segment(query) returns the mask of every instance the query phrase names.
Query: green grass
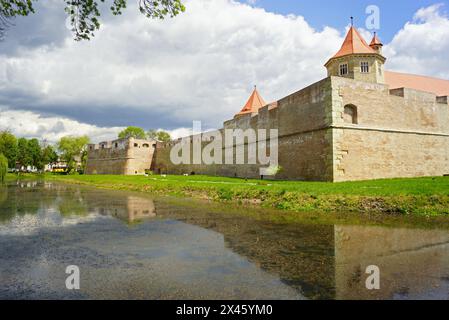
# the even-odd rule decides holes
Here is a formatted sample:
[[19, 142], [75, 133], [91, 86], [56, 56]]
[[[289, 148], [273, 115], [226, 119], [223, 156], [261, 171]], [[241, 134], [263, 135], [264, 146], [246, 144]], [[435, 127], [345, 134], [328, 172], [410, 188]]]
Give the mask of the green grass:
[[389, 179], [365, 181], [333, 183], [318, 182], [280, 181], [267, 181], [221, 177], [201, 176], [161, 176], [155, 175], [146, 177], [142, 176], [84, 175], [63, 176], [53, 175], [45, 175], [46, 179], [50, 179], [58, 181], [82, 184], [105, 188], [148, 192], [161, 195], [189, 196], [189, 197], [242, 204], [256, 205], [270, 208], [285, 209], [295, 211], [305, 211], [380, 212], [386, 214], [407, 214], [431, 216], [436, 215], [449, 215], [449, 177], [439, 177], [400, 179]]

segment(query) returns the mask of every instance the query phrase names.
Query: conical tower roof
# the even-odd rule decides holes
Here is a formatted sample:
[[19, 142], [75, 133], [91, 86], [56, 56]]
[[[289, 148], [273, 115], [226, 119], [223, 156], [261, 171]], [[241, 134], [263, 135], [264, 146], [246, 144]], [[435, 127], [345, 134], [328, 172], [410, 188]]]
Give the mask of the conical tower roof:
[[342, 45], [340, 49], [332, 58], [336, 58], [352, 54], [376, 54], [376, 51], [371, 48], [362, 37], [354, 26], [351, 26]]
[[263, 98], [262, 98], [257, 90], [256, 86], [253, 91], [248, 100], [242, 109], [236, 116], [247, 114], [257, 113], [259, 108], [263, 107], [263, 106], [267, 105]]
[[376, 32], [375, 32], [372, 40], [370, 44], [370, 47], [377, 46], [383, 46], [383, 45], [379, 38], [378, 37]]

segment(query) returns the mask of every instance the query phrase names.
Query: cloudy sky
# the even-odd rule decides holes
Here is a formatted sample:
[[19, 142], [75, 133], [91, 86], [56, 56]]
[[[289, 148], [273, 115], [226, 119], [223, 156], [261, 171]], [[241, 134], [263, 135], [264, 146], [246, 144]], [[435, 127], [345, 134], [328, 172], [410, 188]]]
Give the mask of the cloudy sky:
[[0, 130], [9, 129], [19, 136], [34, 137], [55, 141], [62, 136], [88, 134], [94, 142], [114, 138], [122, 126], [135, 125], [145, 128], [163, 128], [179, 135], [186, 133], [193, 120], [201, 120], [204, 128], [216, 128], [239, 111], [256, 83], [265, 101], [278, 99], [327, 76], [323, 65], [341, 46], [351, 15], [355, 17], [356, 24], [367, 38], [371, 35], [365, 24], [365, 8], [371, 4], [379, 5], [381, 17], [379, 34], [385, 45], [384, 53], [388, 59], [386, 69], [421, 74], [449, 79], [449, 34], [448, 1], [407, 0], [387, 1], [338, 1], [331, 0], [297, 1], [251, 0], [238, 2], [229, 0], [187, 0], [185, 13], [173, 19], [157, 21], [147, 19], [138, 12], [136, 1], [130, 0], [123, 17], [112, 17], [109, 13], [102, 16], [102, 26], [92, 41], [75, 42], [66, 26], [63, 0], [38, 1], [35, 15], [15, 20], [4, 41], [0, 42]]

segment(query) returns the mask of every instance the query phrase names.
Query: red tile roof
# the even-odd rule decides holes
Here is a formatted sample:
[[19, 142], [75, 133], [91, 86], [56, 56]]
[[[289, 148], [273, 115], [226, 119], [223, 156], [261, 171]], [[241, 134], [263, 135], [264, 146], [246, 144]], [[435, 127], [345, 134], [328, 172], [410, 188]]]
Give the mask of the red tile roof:
[[259, 108], [263, 107], [268, 104], [266, 104], [266, 103], [260, 95], [255, 86], [254, 90], [246, 103], [242, 109], [237, 115], [242, 115], [246, 114], [257, 113]]
[[342, 57], [351, 54], [358, 54], [356, 53], [362, 54], [366, 53], [367, 54], [371, 53], [372, 54], [376, 54], [376, 51], [370, 47], [359, 33], [355, 27], [351, 26], [342, 45], [340, 49], [332, 58]]
[[445, 80], [426, 76], [417, 75], [401, 73], [389, 71], [385, 71], [385, 81], [390, 87], [390, 89], [403, 88], [408, 88], [417, 90], [422, 91], [434, 93], [438, 96], [449, 96], [449, 80]]
[[375, 32], [372, 40], [370, 44], [370, 47], [377, 45], [383, 46], [382, 42], [381, 42], [376, 33]]

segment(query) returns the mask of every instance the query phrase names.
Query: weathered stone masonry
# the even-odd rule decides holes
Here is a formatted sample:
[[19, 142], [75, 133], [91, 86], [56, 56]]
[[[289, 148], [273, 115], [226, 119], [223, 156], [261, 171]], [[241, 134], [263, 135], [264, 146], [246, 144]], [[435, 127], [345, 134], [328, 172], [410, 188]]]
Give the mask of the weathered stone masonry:
[[88, 144], [88, 158], [86, 168], [86, 174], [119, 174], [123, 175], [144, 174], [146, 170], [150, 169], [153, 159], [156, 142], [152, 140], [144, 140], [129, 138], [131, 139], [120, 139], [112, 141], [104, 142], [97, 144]]
[[[277, 107], [270, 110], [268, 106], [259, 109], [259, 113], [254, 116], [250, 114], [225, 122], [223, 128], [279, 128], [279, 164], [283, 169], [276, 179], [338, 181], [397, 177], [436, 176], [449, 173], [449, 107], [447, 103], [438, 103], [436, 95], [409, 89], [392, 90], [386, 85], [364, 82], [338, 77], [330, 77], [278, 101]], [[259, 165], [171, 165], [169, 155], [174, 142], [167, 144], [158, 144], [155, 155], [155, 169], [159, 172], [178, 174], [188, 173], [255, 178], [259, 177]], [[352, 118], [345, 118], [345, 106], [351, 106], [356, 112], [354, 123]]]
[[[224, 122], [223, 129], [250, 129], [278, 130], [278, 158], [282, 171], [276, 175], [275, 179], [296, 180], [341, 181], [401, 177], [438, 176], [449, 174], [449, 81], [426, 77], [384, 71], [384, 63], [386, 58], [382, 56], [382, 44], [376, 35], [369, 46], [355, 28], [351, 27], [341, 49], [326, 63], [328, 77], [273, 103], [266, 104], [256, 88], [241, 111], [231, 120]], [[87, 173], [140, 174], [150, 168], [156, 173], [181, 174], [189, 173], [235, 177], [259, 178], [261, 164], [229, 165], [225, 164], [193, 164], [193, 144], [190, 150], [190, 164], [175, 165], [170, 160], [170, 151], [179, 140], [166, 143], [157, 143], [155, 148], [142, 149], [131, 147], [132, 142], [120, 141], [107, 142], [107, 149], [100, 146], [90, 146]], [[226, 147], [223, 142], [221, 150], [223, 163]], [[237, 146], [235, 142], [231, 148], [235, 158]], [[245, 155], [250, 146], [245, 141]], [[111, 147], [118, 142], [119, 148]]]
[[[435, 94], [426, 93], [410, 89], [389, 90], [388, 86], [355, 81], [337, 77], [332, 78], [335, 100], [333, 106], [333, 181], [355, 180], [398, 177], [437, 176], [449, 173], [449, 105], [445, 103], [440, 103]], [[357, 123], [349, 123], [344, 120], [344, 108], [347, 104], [355, 106], [357, 111]]]

